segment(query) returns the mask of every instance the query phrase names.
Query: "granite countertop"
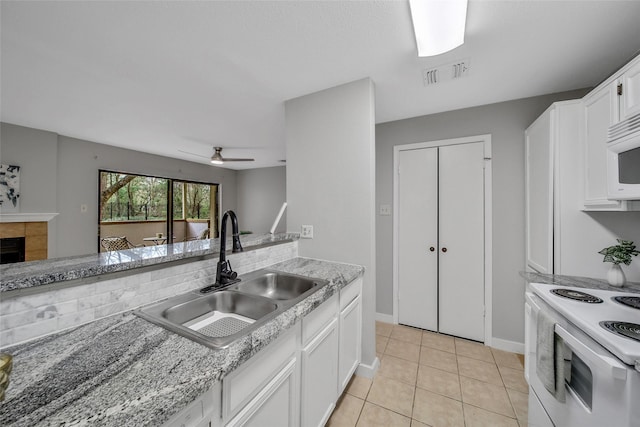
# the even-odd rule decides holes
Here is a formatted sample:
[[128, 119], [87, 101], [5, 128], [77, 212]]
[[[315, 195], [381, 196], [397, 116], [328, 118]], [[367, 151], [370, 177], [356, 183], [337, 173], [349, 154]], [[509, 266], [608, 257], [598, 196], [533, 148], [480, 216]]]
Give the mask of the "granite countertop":
[[360, 266], [301, 258], [295, 258], [269, 267], [275, 270], [328, 280], [329, 284], [245, 337], [236, 340], [226, 349], [214, 350], [177, 335], [137, 317], [131, 312], [107, 317], [79, 327], [4, 349], [14, 356], [14, 367], [5, 401], [0, 404], [0, 425], [27, 426], [70, 426], [77, 425], [108, 426], [159, 426], [188, 405], [228, 374], [339, 290], [362, 274], [365, 269]]
[[[115, 251], [30, 262], [0, 265], [0, 292], [29, 288], [60, 282], [97, 276], [107, 273], [118, 272], [175, 261], [197, 257], [219, 255], [220, 239], [204, 239], [170, 244], [148, 246], [127, 250]], [[281, 233], [274, 235], [241, 235], [241, 243], [245, 249], [252, 249], [280, 242], [298, 240], [299, 235], [294, 233]], [[231, 248], [230, 239], [225, 247]]]
[[616, 287], [612, 286], [605, 280], [584, 277], [560, 275], [546, 274], [531, 272], [521, 272], [521, 274], [529, 283], [535, 283], [591, 289], [598, 289], [619, 292], [640, 293], [640, 283], [634, 282], [627, 282], [624, 287]]

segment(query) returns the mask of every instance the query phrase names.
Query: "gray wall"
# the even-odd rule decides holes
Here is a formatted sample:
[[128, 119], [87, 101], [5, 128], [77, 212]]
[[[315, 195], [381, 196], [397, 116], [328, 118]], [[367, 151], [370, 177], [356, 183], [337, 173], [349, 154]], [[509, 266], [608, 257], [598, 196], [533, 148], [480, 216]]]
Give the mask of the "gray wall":
[[[20, 213], [57, 213], [57, 186], [56, 182], [58, 153], [57, 146], [57, 134], [51, 132], [0, 123], [0, 163], [20, 166]], [[48, 256], [54, 258], [57, 254], [57, 231], [58, 217], [49, 222], [48, 233]]]
[[[579, 90], [500, 103], [385, 123], [376, 126], [376, 205], [385, 204], [393, 205], [392, 182], [393, 146], [405, 144], [485, 134], [492, 134], [493, 207], [493, 337], [520, 343], [524, 342], [523, 298], [524, 282], [518, 273], [524, 269], [525, 254], [524, 209], [524, 130], [554, 101], [581, 98], [588, 90]], [[377, 313], [391, 315], [393, 310], [392, 291], [392, 250], [393, 216], [378, 216], [376, 220], [377, 248], [376, 253], [377, 275]]]
[[57, 171], [57, 134], [50, 132], [0, 123], [0, 163], [20, 166], [20, 208], [21, 212], [36, 213], [49, 213], [56, 212], [57, 188], [55, 179]]
[[287, 231], [299, 232], [302, 224], [314, 226], [314, 238], [299, 240], [299, 252], [301, 256], [358, 264], [365, 267], [363, 294], [363, 332], [362, 363], [369, 366], [375, 362], [375, 220], [374, 214], [375, 194], [375, 137], [374, 88], [370, 79], [364, 79], [287, 101], [285, 105], [286, 122], [287, 178], [287, 196], [288, 206]]
[[[237, 214], [241, 230], [248, 230], [254, 233], [265, 233], [269, 231], [282, 205], [286, 200], [286, 166], [241, 170], [237, 171]], [[284, 232], [286, 228], [286, 210], [283, 216], [275, 232]]]
[[[56, 249], [50, 253], [50, 257], [79, 255], [97, 252], [98, 208], [98, 169], [107, 169], [180, 179], [219, 183], [222, 187], [222, 209], [236, 209], [236, 171], [125, 149], [67, 137], [44, 131], [2, 123], [0, 129], [2, 163], [21, 165], [21, 213], [59, 212], [53, 224], [55, 233], [52, 237]], [[81, 204], [87, 205], [87, 212], [81, 213]]]

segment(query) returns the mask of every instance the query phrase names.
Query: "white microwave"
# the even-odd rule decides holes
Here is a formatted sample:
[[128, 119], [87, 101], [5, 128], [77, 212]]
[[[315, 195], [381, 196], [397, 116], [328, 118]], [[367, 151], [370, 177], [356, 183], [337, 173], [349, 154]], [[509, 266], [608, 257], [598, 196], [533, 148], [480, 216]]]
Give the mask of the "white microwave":
[[607, 182], [608, 198], [612, 200], [640, 200], [640, 113], [609, 128], [607, 147]]

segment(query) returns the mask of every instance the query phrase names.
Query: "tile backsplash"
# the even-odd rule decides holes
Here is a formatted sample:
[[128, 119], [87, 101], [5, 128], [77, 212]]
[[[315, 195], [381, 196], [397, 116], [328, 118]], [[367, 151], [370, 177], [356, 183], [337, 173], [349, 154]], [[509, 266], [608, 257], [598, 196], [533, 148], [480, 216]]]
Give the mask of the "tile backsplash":
[[[6, 298], [0, 301], [0, 347], [5, 347], [86, 323], [111, 315], [131, 310], [150, 303], [211, 284], [215, 277], [217, 258], [165, 267], [110, 279], [108, 275], [101, 276], [101, 280], [62, 289], [57, 289], [35, 294]], [[297, 257], [299, 244], [295, 241], [226, 256], [236, 273], [243, 274]]]

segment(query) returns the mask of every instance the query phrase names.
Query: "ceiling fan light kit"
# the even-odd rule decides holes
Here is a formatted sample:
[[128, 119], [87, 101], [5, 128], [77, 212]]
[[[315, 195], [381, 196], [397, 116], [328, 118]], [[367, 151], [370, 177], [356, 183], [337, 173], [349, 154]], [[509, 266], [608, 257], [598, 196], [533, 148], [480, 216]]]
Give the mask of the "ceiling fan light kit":
[[256, 159], [250, 158], [225, 158], [221, 155], [222, 147], [214, 147], [215, 153], [211, 156], [210, 162], [215, 165], [221, 165], [227, 162], [242, 162], [253, 161]]
[[419, 57], [435, 56], [449, 51], [463, 44], [466, 21], [467, 5], [467, 0], [409, 0], [410, 8]]

